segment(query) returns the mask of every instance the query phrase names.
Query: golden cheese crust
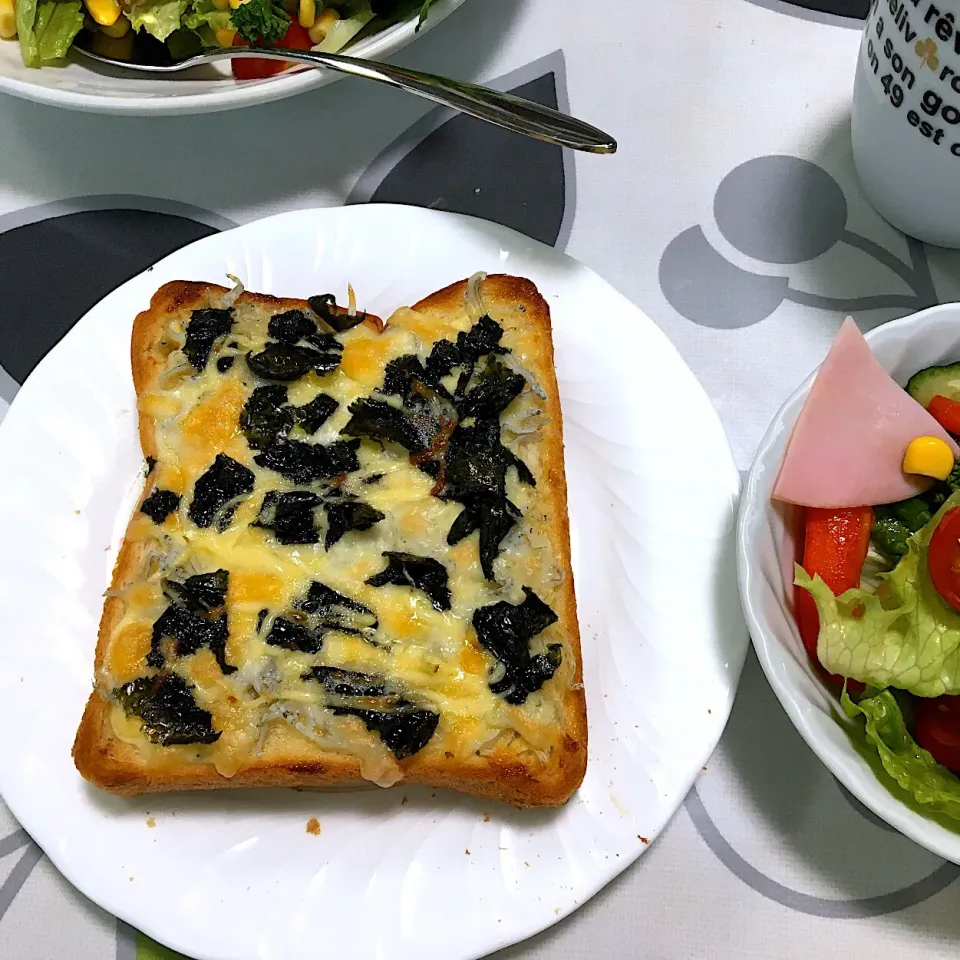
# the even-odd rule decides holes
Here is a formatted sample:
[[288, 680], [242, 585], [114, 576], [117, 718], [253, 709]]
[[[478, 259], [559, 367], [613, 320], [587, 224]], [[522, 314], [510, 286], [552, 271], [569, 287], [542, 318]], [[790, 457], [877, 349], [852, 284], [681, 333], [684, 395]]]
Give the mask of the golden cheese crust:
[[[522, 330], [528, 344], [524, 364], [546, 395], [543, 405], [546, 423], [539, 431], [535, 502], [544, 511], [554, 559], [563, 577], [544, 597], [559, 617], [558, 626], [573, 665], [547, 684], [552, 690], [557, 709], [548, 753], [498, 747], [465, 757], [439, 751], [421, 751], [398, 761], [400, 782], [448, 788], [524, 807], [563, 805], [581, 783], [586, 768], [587, 730], [579, 635], [570, 554], [561, 415], [554, 365], [549, 308], [535, 286], [527, 279], [491, 275], [481, 283], [484, 309], [508, 332]], [[158, 764], [154, 754], [117, 735], [112, 717], [118, 708], [99, 684], [89, 698], [76, 737], [72, 755], [81, 776], [109, 792], [129, 796], [163, 791], [273, 786], [309, 788], [364, 779], [362, 761], [349, 753], [328, 749], [291, 729], [271, 738], [259, 753], [251, 753], [231, 776], [224, 776], [212, 763], [179, 753]], [[167, 337], [172, 322], [182, 328], [193, 310], [219, 303], [227, 289], [211, 284], [178, 281], [166, 284], [153, 296], [150, 307], [135, 318], [131, 343], [133, 380], [139, 400], [156, 392], [170, 355], [180, 345]], [[98, 677], [103, 672], [109, 644], [128, 610], [123, 591], [141, 577], [146, 543], [135, 512], [119, 553], [100, 624], [95, 662]], [[443, 330], [447, 319], [462, 314], [468, 281], [460, 281], [425, 298], [411, 308], [429, 326]], [[245, 293], [236, 302], [262, 309], [265, 317], [280, 311], [308, 308], [305, 301]], [[140, 406], [139, 431], [144, 457], [157, 457], [156, 416]], [[365, 324], [375, 333], [385, 326], [377, 317], [368, 317]], [[157, 485], [149, 476], [140, 503]]]

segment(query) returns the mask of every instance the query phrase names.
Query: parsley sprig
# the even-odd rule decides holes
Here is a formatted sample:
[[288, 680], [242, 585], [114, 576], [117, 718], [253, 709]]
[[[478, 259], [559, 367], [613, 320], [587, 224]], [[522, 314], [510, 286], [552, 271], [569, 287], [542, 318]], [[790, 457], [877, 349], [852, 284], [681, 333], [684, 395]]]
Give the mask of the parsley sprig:
[[286, 33], [291, 23], [291, 19], [281, 4], [272, 0], [248, 0], [232, 12], [231, 22], [241, 38], [249, 44], [255, 46], [269, 45], [281, 39]]

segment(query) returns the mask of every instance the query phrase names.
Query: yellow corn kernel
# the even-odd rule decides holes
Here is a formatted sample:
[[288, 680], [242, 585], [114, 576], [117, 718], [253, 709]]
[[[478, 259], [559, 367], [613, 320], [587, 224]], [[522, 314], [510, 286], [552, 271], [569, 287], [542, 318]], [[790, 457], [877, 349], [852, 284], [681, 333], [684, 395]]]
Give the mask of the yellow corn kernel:
[[229, 0], [229, 7], [235, 10], [239, 8], [245, 0]]
[[218, 44], [222, 47], [231, 47], [236, 36], [237, 32], [235, 28], [226, 27], [215, 30], [215, 37]]
[[904, 473], [926, 476], [945, 481], [954, 467], [954, 455], [947, 443], [941, 439], [927, 436], [914, 439], [908, 446], [903, 461], [903, 469]]
[[121, 14], [121, 10], [118, 0], [85, 0], [85, 5], [92, 18], [101, 26], [113, 26], [117, 21]]
[[0, 38], [5, 39], [13, 39], [17, 34], [16, 16], [14, 7], [13, 0], [0, 0]]
[[315, 0], [299, 0], [298, 19], [301, 26], [307, 29], [311, 28], [314, 24], [316, 20], [316, 7]]
[[131, 30], [120, 38], [110, 37], [98, 30], [91, 38], [91, 47], [93, 52], [108, 58], [122, 60], [133, 60], [134, 34]]
[[309, 36], [313, 44], [318, 44], [323, 41], [330, 30], [339, 20], [339, 16], [336, 10], [328, 7], [323, 10], [316, 18], [313, 24], [308, 30]]
[[120, 16], [112, 26], [101, 26], [100, 29], [106, 36], [113, 38], [121, 38], [126, 35], [130, 28], [130, 22], [126, 17]]

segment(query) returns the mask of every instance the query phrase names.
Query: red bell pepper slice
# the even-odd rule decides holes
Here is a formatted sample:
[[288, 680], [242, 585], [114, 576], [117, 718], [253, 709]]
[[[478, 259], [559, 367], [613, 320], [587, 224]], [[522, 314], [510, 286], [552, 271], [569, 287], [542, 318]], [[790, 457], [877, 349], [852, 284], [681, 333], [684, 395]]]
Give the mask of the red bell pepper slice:
[[[870, 506], [843, 509], [823, 508], [806, 508], [802, 566], [810, 576], [819, 575], [836, 596], [859, 585], [863, 567], [869, 547], [870, 533], [874, 518], [873, 510]], [[802, 641], [811, 661], [819, 667], [817, 644], [819, 632], [819, 617], [815, 602], [809, 592], [798, 587], [795, 593], [796, 616]], [[861, 692], [865, 687], [857, 680], [847, 680], [847, 687], [853, 692]], [[843, 683], [844, 677], [828, 673], [829, 679], [839, 684]]]

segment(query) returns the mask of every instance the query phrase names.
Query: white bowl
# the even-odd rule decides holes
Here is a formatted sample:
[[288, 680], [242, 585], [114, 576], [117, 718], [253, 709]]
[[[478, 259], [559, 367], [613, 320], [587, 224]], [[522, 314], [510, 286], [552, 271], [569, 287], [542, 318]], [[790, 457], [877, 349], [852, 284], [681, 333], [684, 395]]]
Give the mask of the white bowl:
[[[325, 70], [290, 71], [268, 79], [242, 82], [234, 80], [230, 72], [229, 63], [172, 74], [167, 78], [117, 70], [74, 55], [65, 67], [27, 68], [22, 61], [17, 41], [0, 41], [0, 92], [41, 103], [88, 112], [124, 115], [173, 115], [215, 112], [278, 100], [331, 83], [343, 75]], [[465, 1], [461, 0], [437, 0], [418, 33], [416, 18], [393, 26], [350, 47], [349, 55], [371, 59], [384, 59], [436, 25]]]
[[[737, 533], [737, 558], [742, 603], [757, 654], [771, 686], [802, 737], [835, 776], [858, 799], [889, 824], [930, 851], [960, 864], [960, 821], [952, 831], [948, 821], [920, 813], [906, 803], [907, 794], [881, 780], [867, 759], [854, 747], [863, 737], [841, 712], [835, 694], [816, 677], [803, 648], [792, 612], [793, 563], [797, 555], [791, 529], [794, 511], [769, 499], [792, 430], [814, 378], [812, 374], [781, 408], [761, 442], [742, 496]], [[879, 361], [901, 385], [916, 371], [930, 365], [960, 361], [960, 304], [939, 305], [874, 329], [865, 336]]]

